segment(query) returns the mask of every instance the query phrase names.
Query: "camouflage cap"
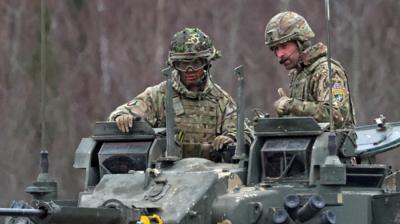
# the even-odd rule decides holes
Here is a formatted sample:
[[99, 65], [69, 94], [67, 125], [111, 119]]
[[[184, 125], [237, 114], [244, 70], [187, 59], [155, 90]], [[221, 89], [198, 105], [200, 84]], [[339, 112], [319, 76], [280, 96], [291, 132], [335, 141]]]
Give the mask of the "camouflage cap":
[[216, 59], [221, 57], [221, 52], [218, 50], [216, 50], [211, 40], [204, 32], [197, 28], [184, 28], [184, 29], [174, 34], [170, 46], [170, 50], [168, 56], [168, 64], [172, 65], [173, 62], [179, 60], [188, 60], [198, 58], [204, 58], [209, 62]]
[[294, 12], [288, 11], [287, 12], [283, 12], [276, 15], [272, 18], [270, 20], [266, 26], [265, 33], [265, 44], [269, 47], [274, 47], [279, 44], [295, 40], [303, 42], [309, 40], [315, 36], [312, 30], [305, 19], [300, 15]]

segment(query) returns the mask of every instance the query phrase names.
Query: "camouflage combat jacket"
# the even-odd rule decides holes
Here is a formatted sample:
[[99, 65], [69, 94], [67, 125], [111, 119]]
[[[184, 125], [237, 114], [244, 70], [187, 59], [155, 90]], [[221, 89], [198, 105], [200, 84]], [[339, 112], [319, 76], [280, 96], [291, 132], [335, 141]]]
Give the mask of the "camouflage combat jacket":
[[[212, 143], [216, 136], [223, 135], [236, 139], [236, 124], [237, 120], [236, 105], [234, 101], [221, 87], [214, 83], [208, 78], [203, 92], [193, 92], [188, 90], [181, 82], [175, 70], [173, 73], [173, 106], [175, 113], [175, 127], [180, 133], [178, 138], [182, 146], [183, 152], [183, 157], [203, 157], [208, 158], [208, 152]], [[118, 115], [125, 114], [130, 114], [143, 117], [154, 127], [165, 127], [166, 121], [165, 111], [166, 81], [155, 86], [149, 87], [143, 92], [129, 102], [120, 106], [108, 116], [110, 121], [114, 121]], [[245, 133], [246, 143], [250, 144], [253, 138], [251, 130], [246, 127]]]
[[[301, 59], [302, 59], [301, 68], [291, 70], [289, 74], [291, 80], [290, 85], [290, 97], [293, 98], [289, 106], [288, 115], [297, 116], [311, 116], [319, 122], [329, 122], [330, 118], [329, 105], [329, 83], [328, 64], [326, 55], [327, 51], [326, 47], [323, 43], [318, 43], [306, 49], [303, 53]], [[331, 66], [332, 72], [332, 85], [333, 103], [333, 117], [336, 128], [350, 128], [354, 127], [355, 121], [354, 113], [349, 89], [348, 78], [342, 66], [337, 62], [332, 60]]]

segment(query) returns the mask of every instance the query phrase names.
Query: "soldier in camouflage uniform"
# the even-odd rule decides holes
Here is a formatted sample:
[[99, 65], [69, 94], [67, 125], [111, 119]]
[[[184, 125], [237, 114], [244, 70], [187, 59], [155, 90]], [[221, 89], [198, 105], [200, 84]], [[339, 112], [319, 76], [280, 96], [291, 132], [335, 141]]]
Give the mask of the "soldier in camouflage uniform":
[[[312, 116], [319, 122], [329, 122], [330, 118], [329, 105], [329, 84], [327, 55], [327, 48], [324, 44], [318, 43], [313, 46], [309, 40], [315, 36], [313, 32], [304, 18], [298, 14], [293, 12], [282, 12], [273, 17], [267, 24], [265, 32], [265, 44], [274, 52], [280, 63], [284, 65], [289, 72], [290, 81], [290, 93], [288, 97], [281, 88], [278, 91], [280, 98], [273, 104], [279, 116]], [[337, 61], [332, 60], [331, 66], [332, 76], [333, 110], [333, 116], [335, 128], [352, 128], [355, 123], [354, 113], [350, 96], [348, 78], [342, 66]]]
[[[220, 150], [226, 145], [235, 142], [237, 115], [235, 102], [222, 88], [211, 80], [210, 73], [211, 62], [221, 56], [220, 51], [215, 49], [210, 38], [198, 28], [185, 28], [174, 35], [172, 39], [168, 56], [168, 64], [174, 69], [172, 74], [173, 84], [173, 106], [175, 113], [175, 124], [179, 134], [183, 152], [183, 157], [200, 157], [209, 158], [211, 149]], [[119, 129], [125, 132], [132, 126], [136, 117], [143, 117], [154, 127], [165, 127], [166, 122], [165, 111], [166, 83], [165, 81], [155, 86], [149, 87], [143, 92], [129, 102], [118, 107], [109, 117], [109, 121], [116, 121]], [[246, 143], [250, 144], [253, 138], [251, 130], [246, 127]]]

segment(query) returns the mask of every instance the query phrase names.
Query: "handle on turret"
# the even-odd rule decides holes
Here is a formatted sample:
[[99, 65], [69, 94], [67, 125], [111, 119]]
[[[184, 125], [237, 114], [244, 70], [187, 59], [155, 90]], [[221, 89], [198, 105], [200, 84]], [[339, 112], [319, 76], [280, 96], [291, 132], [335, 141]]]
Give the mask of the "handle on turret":
[[177, 147], [176, 147], [174, 139], [174, 125], [175, 127], [174, 120], [175, 112], [173, 106], [173, 101], [172, 97], [173, 93], [172, 82], [172, 67], [168, 67], [162, 70], [162, 74], [166, 77], [167, 88], [166, 93], [165, 105], [166, 115], [166, 129], [167, 141], [167, 145], [165, 153], [165, 158], [163, 158], [167, 161], [175, 161], [180, 159], [181, 158], [181, 154]]
[[242, 158], [244, 153], [245, 153], [244, 132], [244, 91], [243, 93], [244, 86], [244, 67], [245, 66], [241, 65], [234, 69], [234, 74], [237, 76], [239, 84], [238, 92], [237, 97], [237, 104], [238, 102], [237, 109], [237, 132], [236, 136], [237, 144], [235, 154], [235, 158]]
[[330, 156], [336, 156], [337, 154], [337, 145], [336, 134], [333, 132], [332, 131], [329, 135], [328, 140], [328, 151]]

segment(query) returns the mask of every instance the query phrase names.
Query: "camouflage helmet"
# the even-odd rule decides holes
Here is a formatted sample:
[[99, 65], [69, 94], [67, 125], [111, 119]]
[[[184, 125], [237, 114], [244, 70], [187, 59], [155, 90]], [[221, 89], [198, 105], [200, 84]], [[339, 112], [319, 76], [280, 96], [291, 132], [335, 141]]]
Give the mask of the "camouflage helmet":
[[265, 33], [265, 43], [268, 47], [272, 48], [279, 44], [281, 44], [290, 41], [299, 41], [302, 43], [314, 37], [315, 36], [312, 30], [305, 19], [300, 15], [294, 12], [288, 11], [287, 12], [283, 12], [276, 15], [272, 18], [270, 20], [266, 26]]
[[174, 61], [185, 60], [189, 60], [197, 58], [205, 58], [208, 64], [211, 61], [221, 57], [221, 54], [219, 50], [216, 50], [211, 40], [204, 32], [197, 28], [184, 28], [184, 29], [174, 34], [170, 45], [170, 49], [168, 55], [168, 64], [172, 66]]

